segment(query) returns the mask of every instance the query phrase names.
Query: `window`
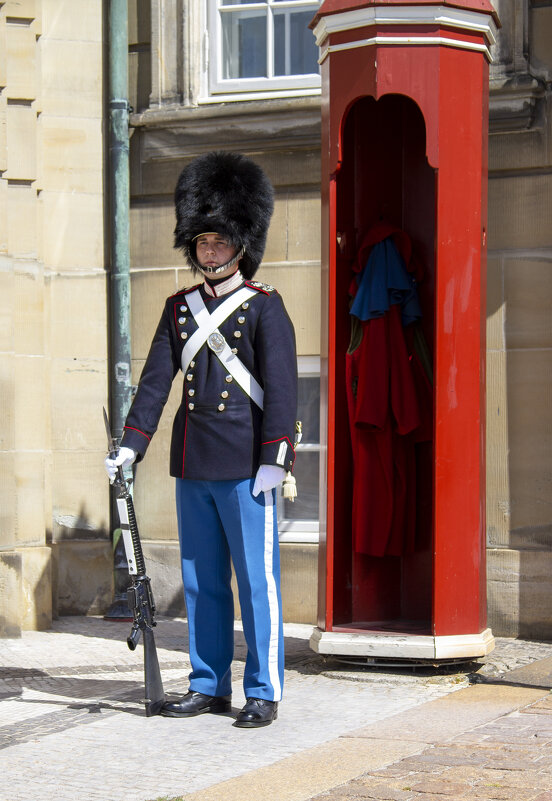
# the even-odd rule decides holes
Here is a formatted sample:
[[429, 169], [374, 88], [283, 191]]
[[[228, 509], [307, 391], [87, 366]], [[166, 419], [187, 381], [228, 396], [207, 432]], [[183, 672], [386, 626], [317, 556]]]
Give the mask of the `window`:
[[318, 542], [319, 526], [319, 476], [320, 454], [320, 362], [318, 357], [299, 357], [298, 362], [299, 371], [298, 418], [302, 423], [302, 438], [296, 449], [296, 458], [293, 473], [297, 483], [297, 497], [294, 502], [284, 499], [278, 492], [278, 513], [280, 542]]
[[304, 95], [309, 89], [318, 92], [320, 84], [318, 52], [313, 33], [308, 27], [320, 4], [311, 0], [268, 0], [259, 3], [252, 0], [209, 0], [209, 20], [210, 88], [213, 93], [294, 91]]

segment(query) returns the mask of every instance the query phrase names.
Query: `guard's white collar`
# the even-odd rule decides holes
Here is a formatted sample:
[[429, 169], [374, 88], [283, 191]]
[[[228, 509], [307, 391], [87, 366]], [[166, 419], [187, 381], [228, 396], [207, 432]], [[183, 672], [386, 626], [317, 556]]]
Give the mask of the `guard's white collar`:
[[209, 284], [207, 280], [204, 281], [204, 288], [206, 293], [212, 297], [220, 297], [233, 291], [243, 284], [244, 279], [239, 269], [225, 280], [213, 285]]

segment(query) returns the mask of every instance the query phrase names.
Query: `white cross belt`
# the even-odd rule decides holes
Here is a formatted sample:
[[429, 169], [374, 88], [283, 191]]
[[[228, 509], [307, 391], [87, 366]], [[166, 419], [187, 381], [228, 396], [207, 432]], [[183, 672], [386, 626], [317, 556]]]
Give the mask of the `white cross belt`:
[[185, 374], [189, 365], [200, 349], [206, 343], [223, 365], [227, 371], [236, 381], [251, 399], [262, 409], [264, 392], [262, 388], [247, 368], [232, 350], [217, 327], [228, 318], [246, 299], [255, 295], [256, 291], [248, 287], [243, 287], [228, 298], [211, 314], [208, 311], [198, 289], [187, 296], [188, 307], [198, 327], [186, 344], [183, 349], [181, 360], [182, 369]]

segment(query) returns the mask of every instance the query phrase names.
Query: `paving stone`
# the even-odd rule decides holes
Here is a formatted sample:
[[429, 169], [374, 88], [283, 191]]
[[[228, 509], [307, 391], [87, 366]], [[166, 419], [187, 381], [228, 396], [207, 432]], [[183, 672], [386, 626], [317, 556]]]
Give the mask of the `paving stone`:
[[[411, 796], [414, 791], [412, 787], [414, 782], [411, 776], [399, 778], [389, 775], [385, 775], [381, 777], [376, 777], [372, 772], [355, 781], [350, 782], [348, 786], [350, 788], [356, 789], [360, 797], [373, 798], [377, 799], [386, 798], [393, 799], [393, 801], [404, 801]], [[381, 781], [383, 777], [386, 781]]]
[[529, 714], [545, 714], [552, 715], [552, 698], [548, 697], [532, 704], [526, 708], [523, 712]]
[[531, 771], [536, 769], [537, 767], [534, 762], [520, 758], [519, 760], [512, 756], [507, 758], [491, 758], [486, 763], [487, 767], [492, 767], [498, 770], [513, 771]]
[[[482, 784], [472, 787], [470, 793], [470, 797], [474, 799], [483, 799], [483, 801], [511, 801], [512, 797], [512, 788], [489, 784]], [[539, 791], [534, 789], [528, 789], [516, 788], [515, 794], [516, 801], [531, 801]]]
[[414, 775], [422, 775], [414, 772], [405, 764], [408, 760], [403, 760], [400, 762], [380, 770], [371, 771], [369, 775], [376, 778], [381, 777], [402, 779], [400, 778], [410, 777]]
[[[441, 794], [427, 793], [427, 794], [423, 792], [419, 793], [415, 793], [412, 797], [413, 801], [445, 801], [445, 799], [450, 798], [450, 796]], [[463, 794], [461, 795], [454, 795], [454, 801], [468, 801], [469, 796]]]
[[436, 794], [448, 796], [458, 796], [466, 793], [469, 789], [469, 785], [465, 782], [451, 782], [440, 779], [428, 779], [424, 781], [413, 785], [411, 788], [414, 792], [429, 794]]
[[417, 764], [424, 764], [434, 766], [438, 770], [440, 766], [457, 765], [480, 765], [485, 764], [488, 760], [488, 754], [483, 749], [479, 750], [475, 750], [471, 748], [463, 750], [464, 749], [453, 747], [449, 748], [445, 746], [443, 747], [435, 747], [425, 752], [419, 757], [413, 757], [412, 760]]

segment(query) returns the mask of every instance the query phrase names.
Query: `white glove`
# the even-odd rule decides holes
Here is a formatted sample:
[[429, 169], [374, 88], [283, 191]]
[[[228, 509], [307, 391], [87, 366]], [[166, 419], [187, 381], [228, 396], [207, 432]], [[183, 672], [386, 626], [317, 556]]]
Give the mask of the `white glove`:
[[258, 470], [256, 476], [252, 492], [253, 497], [255, 497], [261, 492], [270, 491], [283, 481], [286, 472], [284, 468], [273, 465], [260, 465]]
[[114, 480], [118, 471], [118, 467], [120, 466], [124, 469], [130, 467], [134, 462], [138, 454], [132, 449], [125, 447], [121, 447], [115, 459], [111, 459], [108, 455], [105, 459], [104, 464], [111, 484]]

